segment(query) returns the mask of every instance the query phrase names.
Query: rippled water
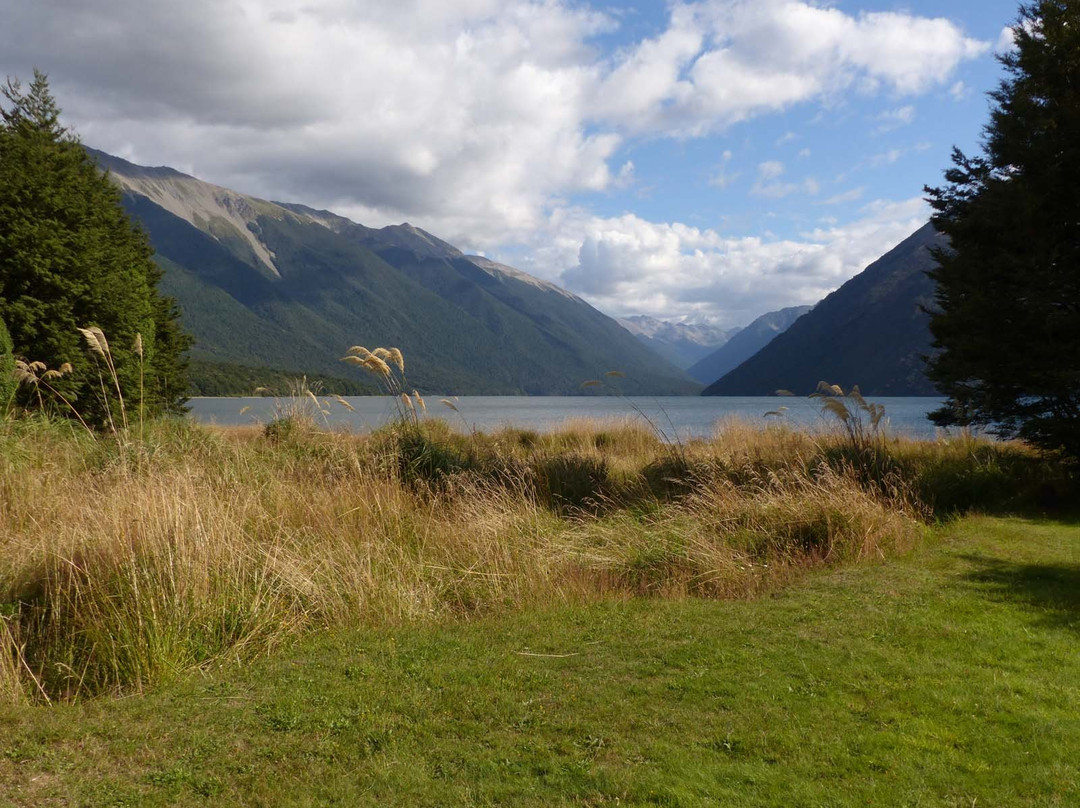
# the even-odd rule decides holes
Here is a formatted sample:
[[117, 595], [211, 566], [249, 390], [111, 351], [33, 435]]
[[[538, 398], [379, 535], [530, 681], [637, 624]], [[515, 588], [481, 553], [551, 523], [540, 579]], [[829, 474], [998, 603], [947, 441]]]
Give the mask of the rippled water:
[[[711, 435], [718, 421], [735, 416], [751, 423], [765, 424], [776, 419], [764, 413], [786, 407], [781, 418], [793, 424], [815, 428], [831, 426], [833, 422], [821, 415], [818, 401], [802, 398], [752, 397], [657, 397], [623, 398], [594, 396], [548, 397], [466, 396], [455, 399], [456, 413], [432, 398], [428, 403], [428, 417], [438, 417], [459, 428], [489, 431], [505, 425], [542, 431], [554, 430], [572, 419], [648, 418], [669, 437], [677, 433], [680, 438]], [[190, 403], [193, 417], [202, 422], [229, 425], [267, 423], [289, 402], [279, 398], [194, 398]], [[926, 415], [940, 405], [941, 399], [917, 397], [878, 397], [870, 400], [884, 405], [889, 432], [920, 438], [934, 437], [937, 431]], [[380, 426], [395, 417], [397, 400], [389, 397], [347, 397], [354, 413], [329, 398], [329, 425], [363, 431]]]

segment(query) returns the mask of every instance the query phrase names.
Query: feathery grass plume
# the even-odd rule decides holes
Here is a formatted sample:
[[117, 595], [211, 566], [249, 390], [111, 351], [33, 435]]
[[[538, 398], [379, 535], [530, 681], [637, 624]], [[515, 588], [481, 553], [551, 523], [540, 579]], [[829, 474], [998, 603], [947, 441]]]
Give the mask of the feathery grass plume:
[[387, 377], [391, 375], [390, 366], [379, 356], [374, 351], [362, 364], [369, 370]]
[[388, 349], [383, 347], [379, 347], [372, 351], [372, 355], [384, 361], [391, 358], [391, 351]]
[[241, 416], [245, 414], [251, 410], [251, 405], [246, 405], [240, 409], [239, 414]]
[[420, 410], [426, 413], [426, 404], [424, 400], [415, 388], [412, 393], [414, 399], [416, 404]]
[[[85, 328], [78, 328], [91, 351], [103, 358], [109, 371], [117, 395], [123, 427], [126, 432], [128, 426], [126, 414], [126, 409], [118, 375], [108, 343], [103, 331], [98, 326], [90, 326]], [[105, 389], [104, 383], [99, 371], [99, 381], [101, 385], [104, 405], [113, 433], [117, 433]]]
[[58, 379], [73, 372], [73, 366], [65, 361], [58, 369], [48, 369], [45, 363], [40, 361], [33, 361], [28, 363], [16, 358], [13, 375], [18, 384], [30, 386], [34, 388], [39, 410], [44, 413], [45, 409], [41, 388], [43, 387], [67, 407], [87, 432], [93, 437], [93, 432], [68, 398], [58, 389], [48, 382]]
[[840, 386], [821, 381], [816, 390], [809, 398], [821, 399], [821, 412], [831, 414], [840, 425], [847, 440], [846, 450], [857, 473], [870, 485], [880, 485], [889, 472], [888, 461], [884, 447], [884, 436], [881, 427], [885, 412], [884, 405], [866, 402], [857, 384], [846, 394]]
[[819, 381], [815, 392], [809, 396], [813, 398], [817, 398], [831, 396], [843, 397], [845, 394], [842, 388], [836, 384], [831, 384], [825, 381]]
[[19, 385], [25, 385], [34, 387], [35, 393], [38, 400], [38, 407], [40, 411], [44, 412], [44, 404], [40, 389], [42, 378], [39, 374], [46, 366], [42, 363], [38, 361], [28, 363], [20, 359], [16, 359], [13, 374], [16, 380]]
[[366, 347], [357, 345], [358, 346], [352, 346], [345, 352], [349, 355], [359, 356], [362, 360], [366, 358], [370, 355], [370, 351]]
[[447, 407], [455, 412], [460, 412], [458, 408], [455, 403], [446, 398], [440, 399], [440, 403]]
[[355, 412], [355, 408], [344, 398], [340, 395], [335, 395], [334, 397], [338, 404], [339, 404], [346, 409], [351, 412]]
[[403, 355], [399, 348], [393, 347], [388, 350], [388, 357], [389, 361], [397, 366], [400, 373], [404, 374], [405, 367]]
[[100, 328], [92, 326], [88, 328], [81, 327], [77, 329], [83, 336], [89, 348], [100, 356], [105, 357], [108, 353], [108, 344], [103, 333]]
[[33, 383], [37, 378], [36, 373], [33, 372], [29, 364], [20, 359], [16, 359], [14, 373], [16, 380], [20, 383]]
[[140, 435], [140, 444], [144, 443], [145, 425], [145, 412], [144, 405], [145, 401], [144, 378], [144, 352], [143, 339], [141, 333], [137, 331], [134, 342], [133, 349], [139, 359], [139, 413]]
[[624, 372], [616, 370], [607, 371], [604, 375], [610, 378], [624, 378], [626, 374]]
[[367, 357], [363, 357], [356, 355], [346, 355], [339, 360], [345, 362], [355, 365], [366, 367], [366, 362], [370, 355]]
[[416, 409], [414, 404], [412, 400], [408, 394], [404, 392], [400, 393], [400, 398], [404, 406], [411, 412], [415, 413]]
[[822, 409], [829, 412], [838, 418], [842, 422], [846, 423], [850, 420], [851, 414], [843, 402], [835, 398], [827, 398], [822, 401]]
[[781, 397], [795, 397], [795, 393], [789, 390], [785, 389], [778, 389], [774, 391], [774, 395]]
[[317, 411], [325, 415], [329, 412], [323, 408], [322, 404], [314, 392], [310, 389], [306, 389], [305, 392], [306, 396], [312, 401]]
[[589, 388], [602, 386], [603, 382], [600, 380], [594, 380], [587, 380], [581, 383], [581, 388]]

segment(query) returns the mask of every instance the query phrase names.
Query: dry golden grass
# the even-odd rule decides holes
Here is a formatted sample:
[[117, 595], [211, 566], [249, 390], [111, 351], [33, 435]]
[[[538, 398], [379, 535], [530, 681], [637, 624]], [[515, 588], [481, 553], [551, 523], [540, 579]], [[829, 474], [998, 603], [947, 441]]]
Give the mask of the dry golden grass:
[[[138, 445], [95, 442], [61, 426], [0, 424], [0, 668], [0, 700], [68, 697], [145, 688], [191, 668], [263, 654], [301, 632], [346, 624], [453, 619], [494, 610], [613, 597], [746, 597], [766, 591], [817, 565], [877, 558], [913, 545], [928, 514], [910, 474], [860, 481], [825, 438], [776, 427], [760, 431], [729, 422], [713, 438], [672, 449], [636, 422], [571, 423], [554, 435], [507, 429], [488, 435], [464, 436], [435, 425], [410, 429], [408, 446], [392, 428], [368, 437], [317, 432], [309, 427], [273, 440], [256, 429], [210, 430], [187, 424], [152, 424]], [[897, 444], [894, 453], [914, 468], [945, 452], [971, 453], [973, 449]]]

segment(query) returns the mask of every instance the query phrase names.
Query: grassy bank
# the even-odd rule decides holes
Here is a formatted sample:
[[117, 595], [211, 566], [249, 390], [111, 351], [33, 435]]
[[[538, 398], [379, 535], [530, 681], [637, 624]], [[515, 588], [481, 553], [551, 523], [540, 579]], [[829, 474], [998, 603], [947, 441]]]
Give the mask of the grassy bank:
[[3, 424], [0, 444], [0, 697], [9, 702], [62, 700], [97, 694], [138, 692], [194, 669], [260, 656], [313, 630], [422, 623], [642, 596], [656, 599], [745, 597], [771, 591], [817, 566], [881, 558], [915, 545], [934, 516], [960, 508], [1051, 500], [1069, 484], [1067, 473], [1018, 447], [967, 440], [934, 444], [882, 440], [855, 445], [843, 435], [813, 436], [780, 428], [757, 430], [735, 423], [724, 425], [712, 440], [669, 447], [639, 423], [573, 424], [553, 436], [511, 429], [492, 435], [458, 435], [441, 424], [395, 425], [368, 436], [329, 434], [299, 420], [282, 420], [264, 429], [213, 431], [183, 422], [151, 424], [140, 440], [95, 439], [66, 425], [25, 420]]
[[1080, 673], [1076, 653], [1080, 580], [1080, 528], [1073, 524], [978, 518], [940, 529], [916, 550], [890, 562], [811, 574], [774, 596], [747, 601], [649, 599], [547, 607], [469, 620], [329, 631], [244, 667], [227, 664], [136, 699], [101, 699], [58, 707], [0, 707], [0, 804], [544, 805], [1042, 806], [1075, 804], [1080, 797]]

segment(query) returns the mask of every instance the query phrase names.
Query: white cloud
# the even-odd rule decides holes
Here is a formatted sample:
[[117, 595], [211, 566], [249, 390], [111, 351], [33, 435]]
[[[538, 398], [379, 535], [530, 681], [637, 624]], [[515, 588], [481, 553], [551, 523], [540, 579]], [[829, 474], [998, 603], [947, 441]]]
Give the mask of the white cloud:
[[750, 117], [856, 88], [868, 93], [883, 89], [903, 95], [917, 94], [948, 81], [958, 64], [986, 53], [991, 45], [966, 37], [952, 21], [888, 12], [852, 16], [835, 9], [795, 0], [705, 0], [699, 3], [674, 6], [670, 25], [664, 33], [631, 49], [622, 63], [601, 81], [596, 107], [601, 117], [630, 129], [692, 136], [719, 129]]
[[46, 67], [69, 120], [88, 143], [143, 163], [171, 165], [258, 196], [304, 202], [377, 224], [408, 219], [451, 239], [489, 247], [527, 239], [561, 198], [627, 183], [631, 175], [611, 165], [629, 136], [686, 137], [716, 131], [733, 123], [854, 88], [910, 96], [948, 81], [959, 63], [987, 49], [947, 20], [888, 13], [854, 16], [804, 0], [711, 0], [673, 4], [662, 32], [605, 54], [592, 39], [618, 25], [614, 17], [559, 0], [380, 0], [376, 2], [277, 0], [256, 3], [243, 0], [57, 0], [9, 8], [0, 31], [0, 72], [26, 76], [34, 64]]
[[962, 101], [969, 95], [969, 91], [966, 85], [963, 81], [957, 81], [950, 87], [949, 92], [950, 96], [956, 101]]
[[[635, 139], [699, 137], [798, 104], [832, 105], [843, 93], [883, 94], [898, 104], [954, 81], [957, 66], [990, 50], [949, 21], [898, 13], [849, 14], [818, 0], [706, 0], [671, 3], [662, 31], [613, 51], [595, 36], [618, 25], [613, 17], [571, 0], [325, 0], [314, 5], [307, 0], [52, 0], [41, 2], [0, 1], [6, 7], [0, 32], [0, 73], [27, 76], [34, 64], [47, 69], [67, 117], [88, 143], [141, 163], [174, 167], [254, 195], [327, 207], [371, 226], [408, 220], [464, 247], [504, 257], [511, 251], [522, 268], [564, 282], [614, 314], [707, 315], [736, 324], [773, 307], [815, 301], [918, 226], [926, 210], [869, 207], [858, 222], [794, 239], [732, 237], [678, 223], [660, 224], [633, 215], [604, 218], [566, 204], [567, 197], [634, 183], [635, 169], [624, 148]], [[821, 192], [813, 176], [785, 181], [784, 164], [769, 160], [760, 166], [753, 191], [766, 199]], [[727, 185], [735, 178], [726, 152], [712, 184]]]
[[894, 164], [906, 153], [906, 150], [901, 148], [894, 148], [875, 155], [870, 158], [870, 164], [875, 167]]
[[821, 202], [825, 205], [834, 205], [857, 201], [863, 197], [865, 192], [865, 187], [857, 187], [830, 197]]
[[618, 188], [627, 188], [633, 185], [636, 181], [635, 174], [635, 167], [633, 161], [627, 160], [621, 167], [612, 184]]
[[1008, 53], [1016, 49], [1015, 36], [1012, 27], [1004, 27], [1001, 31], [994, 48], [995, 53], [1000, 54]]
[[785, 170], [783, 163], [776, 161], [767, 161], [759, 164], [758, 169], [758, 175], [760, 180], [765, 181], [773, 180], [784, 174]]
[[872, 156], [866, 161], [871, 167], [876, 168], [894, 164], [907, 155], [916, 152], [924, 152], [931, 148], [931, 144], [927, 142], [921, 142], [909, 147], [898, 147], [892, 148]]
[[882, 133], [892, 131], [901, 127], [909, 125], [914, 122], [916, 115], [916, 110], [914, 105], [906, 105], [896, 109], [886, 111], [879, 114], [875, 119], [879, 124], [877, 131]]
[[820, 186], [816, 179], [809, 177], [799, 182], [784, 182], [780, 180], [785, 171], [785, 166], [780, 161], [768, 161], [758, 164], [758, 179], [749, 191], [752, 195], [764, 198], [779, 199], [801, 192], [807, 195], [816, 195], [820, 190]]
[[728, 170], [728, 166], [732, 160], [733, 154], [731, 150], [726, 150], [722, 153], [720, 164], [714, 167], [714, 171], [708, 180], [708, 185], [721, 189], [729, 187], [740, 177], [741, 173], [737, 171], [733, 172]]
[[620, 315], [645, 314], [661, 317], [691, 316], [725, 325], [742, 325], [761, 313], [786, 306], [815, 303], [927, 222], [929, 209], [921, 197], [899, 202], [877, 201], [865, 206], [856, 221], [845, 225], [831, 224], [802, 234], [798, 239], [723, 236], [715, 230], [694, 228], [680, 223], [654, 223], [631, 214], [610, 218], [595, 217], [579, 210], [561, 210], [552, 219], [547, 246], [538, 247], [533, 271], [559, 281], [607, 311]]

